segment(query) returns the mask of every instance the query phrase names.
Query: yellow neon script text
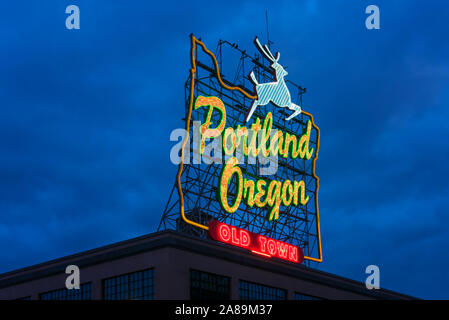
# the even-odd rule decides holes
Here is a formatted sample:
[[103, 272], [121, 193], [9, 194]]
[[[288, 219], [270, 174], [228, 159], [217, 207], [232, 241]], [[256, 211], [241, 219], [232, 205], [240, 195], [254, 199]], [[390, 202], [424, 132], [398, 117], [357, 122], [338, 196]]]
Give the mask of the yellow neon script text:
[[[291, 204], [296, 205], [300, 204], [305, 205], [309, 201], [309, 197], [305, 193], [305, 185], [304, 181], [294, 181], [286, 180], [283, 182], [275, 180], [267, 181], [261, 178], [256, 182], [252, 180], [244, 178], [241, 170], [238, 166], [238, 161], [236, 157], [232, 157], [225, 165], [221, 173], [219, 183], [219, 199], [224, 210], [230, 213], [236, 212], [243, 198], [248, 206], [252, 207], [255, 205], [260, 208], [268, 205], [271, 209], [268, 215], [268, 220], [279, 219], [279, 209], [281, 204], [287, 206]], [[237, 188], [234, 203], [231, 205], [228, 200], [228, 187], [233, 178], [236, 178]]]
[[[256, 157], [260, 155], [266, 157], [279, 155], [285, 158], [290, 156], [294, 159], [298, 157], [308, 160], [312, 157], [314, 149], [309, 147], [312, 123], [308, 120], [305, 132], [299, 139], [295, 134], [285, 133], [280, 130], [271, 136], [273, 117], [271, 112], [267, 113], [262, 124], [258, 117], [249, 129], [240, 125], [236, 128], [226, 127], [226, 109], [223, 102], [217, 97], [208, 97], [200, 96], [195, 100], [194, 110], [204, 107], [208, 108], [204, 121], [200, 128], [201, 138], [201, 149], [199, 153], [203, 154], [206, 140], [223, 135], [223, 149], [226, 155], [232, 156], [239, 145], [241, 146], [244, 156]], [[231, 157], [223, 168], [220, 177], [218, 195], [222, 208], [229, 213], [235, 212], [243, 199], [247, 205], [252, 206], [263, 207], [268, 205], [271, 209], [268, 215], [268, 220], [279, 219], [279, 205], [305, 205], [310, 198], [306, 195], [305, 181], [282, 181], [260, 179], [256, 181], [244, 178], [241, 170], [238, 166], [237, 158]], [[228, 187], [234, 177], [236, 179], [237, 187], [234, 203], [230, 204], [228, 200]], [[220, 115], [219, 121], [215, 124], [211, 119], [214, 111], [218, 111]]]
[[[218, 98], [213, 96], [209, 97], [199, 96], [195, 102], [195, 110], [201, 107], [209, 107], [203, 123], [200, 128], [201, 136], [201, 154], [203, 153], [205, 145], [205, 140], [220, 136], [224, 131], [223, 140], [223, 148], [226, 155], [233, 154], [237, 147], [242, 144], [242, 149], [245, 156], [249, 155], [255, 157], [259, 155], [267, 157], [271, 155], [275, 156], [279, 155], [285, 158], [290, 156], [294, 159], [298, 157], [308, 160], [312, 157], [313, 152], [313, 148], [309, 149], [310, 136], [312, 124], [309, 119], [307, 123], [306, 132], [299, 138], [293, 134], [285, 133], [280, 130], [270, 138], [270, 134], [272, 130], [273, 120], [271, 112], [267, 113], [261, 126], [260, 118], [256, 118], [255, 122], [251, 125], [251, 129], [238, 125], [236, 129], [229, 127], [224, 130], [226, 125], [226, 110], [223, 102]], [[219, 111], [221, 116], [217, 125], [212, 127], [212, 114], [215, 110]], [[258, 146], [259, 135], [261, 140]]]

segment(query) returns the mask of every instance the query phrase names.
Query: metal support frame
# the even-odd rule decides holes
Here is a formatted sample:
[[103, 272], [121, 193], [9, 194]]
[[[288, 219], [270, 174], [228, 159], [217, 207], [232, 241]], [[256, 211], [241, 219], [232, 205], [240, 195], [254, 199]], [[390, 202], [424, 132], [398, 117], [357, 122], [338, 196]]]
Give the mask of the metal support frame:
[[[307, 194], [310, 198], [306, 206], [282, 206], [278, 221], [267, 221], [267, 208], [248, 207], [243, 201], [238, 210], [231, 214], [224, 211], [216, 197], [219, 177], [222, 168], [221, 164], [192, 164], [192, 157], [184, 166], [181, 182], [185, 204], [185, 214], [189, 219], [206, 225], [209, 220], [214, 219], [260, 234], [300, 246], [306, 256], [317, 256], [318, 249], [317, 222], [317, 210], [314, 197], [317, 183], [312, 174], [312, 165], [310, 160], [296, 159], [278, 157], [278, 171], [272, 176], [264, 176], [263, 179], [290, 180], [305, 180]], [[234, 44], [227, 41], [219, 40], [215, 54], [219, 65], [221, 77], [227, 85], [240, 87], [248, 92], [253, 92], [251, 83], [247, 76], [253, 70], [260, 83], [274, 81], [273, 71], [269, 68], [269, 62], [257, 53], [251, 56]], [[224, 89], [219, 83], [211, 59], [197, 49], [197, 53], [194, 95], [217, 96], [224, 102], [227, 110], [227, 127], [245, 124], [245, 115], [252, 101], [237, 92]], [[174, 184], [157, 230], [173, 229], [203, 238], [207, 237], [207, 232], [186, 223], [180, 217], [178, 193], [176, 193]], [[258, 106], [252, 118], [258, 117], [262, 119], [267, 112], [271, 111], [273, 115], [273, 128], [301, 136], [310, 118], [304, 113], [289, 121], [284, 120], [292, 112], [270, 105]], [[302, 106], [302, 98], [307, 89], [287, 80], [293, 102]], [[259, 176], [260, 163], [250, 164], [246, 161], [239, 165], [244, 175], [255, 177]], [[192, 112], [192, 121], [203, 121], [205, 117], [205, 107]], [[185, 105], [187, 114], [189, 107], [190, 82], [188, 78], [185, 85]], [[235, 196], [235, 183], [231, 183], [228, 196], [232, 204]], [[311, 134], [310, 148], [317, 148], [317, 134]], [[190, 150], [194, 150], [194, 140], [190, 137]], [[231, 82], [225, 75], [233, 75]], [[309, 267], [313, 262], [305, 261]]]

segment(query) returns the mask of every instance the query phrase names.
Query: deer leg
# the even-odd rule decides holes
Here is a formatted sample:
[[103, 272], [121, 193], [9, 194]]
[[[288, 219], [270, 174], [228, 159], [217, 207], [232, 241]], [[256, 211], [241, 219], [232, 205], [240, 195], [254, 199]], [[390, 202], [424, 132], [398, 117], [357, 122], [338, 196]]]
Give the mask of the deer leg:
[[288, 121], [295, 117], [301, 113], [301, 107], [295, 104], [291, 103], [289, 107], [287, 107], [291, 110], [292, 110], [296, 111], [288, 117], [287, 116], [286, 121]]
[[259, 104], [258, 105], [258, 100], [255, 100], [252, 104], [251, 108], [247, 114], [246, 117], [246, 122], [248, 122], [252, 116], [256, 108]]

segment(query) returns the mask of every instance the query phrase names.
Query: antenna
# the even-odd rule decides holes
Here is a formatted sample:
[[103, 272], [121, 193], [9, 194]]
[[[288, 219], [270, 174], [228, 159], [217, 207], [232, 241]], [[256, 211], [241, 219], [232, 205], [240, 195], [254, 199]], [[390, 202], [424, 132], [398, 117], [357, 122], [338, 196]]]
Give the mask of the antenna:
[[270, 45], [274, 43], [270, 41], [269, 37], [269, 33], [268, 18], [268, 10], [266, 10], [266, 24], [267, 40], [267, 45], [270, 49]]

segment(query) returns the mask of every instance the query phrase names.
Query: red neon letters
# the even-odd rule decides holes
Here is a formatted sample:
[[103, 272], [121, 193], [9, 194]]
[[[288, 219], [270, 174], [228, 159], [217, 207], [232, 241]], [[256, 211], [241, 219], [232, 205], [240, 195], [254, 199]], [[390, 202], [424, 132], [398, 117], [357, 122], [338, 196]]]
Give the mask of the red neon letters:
[[250, 250], [253, 253], [268, 257], [274, 257], [296, 263], [302, 263], [304, 258], [302, 249], [296, 246], [257, 234], [232, 226], [214, 220], [209, 223], [209, 234], [212, 239], [229, 244]]

